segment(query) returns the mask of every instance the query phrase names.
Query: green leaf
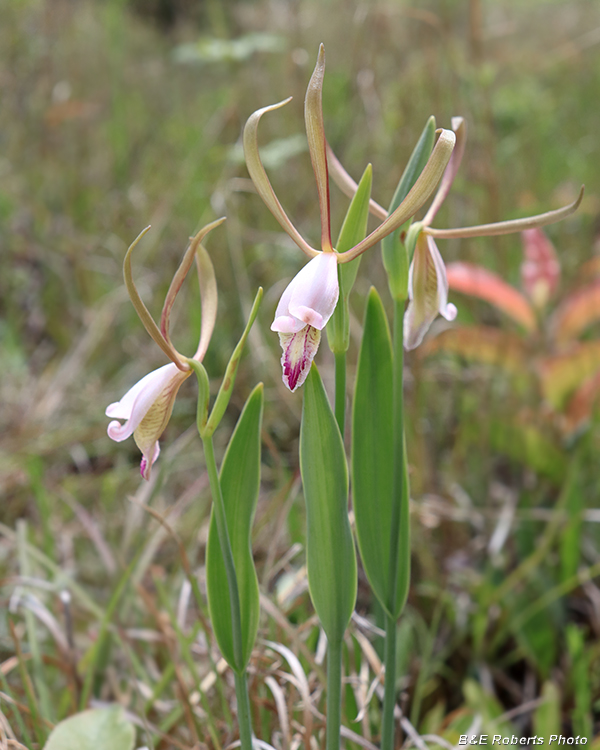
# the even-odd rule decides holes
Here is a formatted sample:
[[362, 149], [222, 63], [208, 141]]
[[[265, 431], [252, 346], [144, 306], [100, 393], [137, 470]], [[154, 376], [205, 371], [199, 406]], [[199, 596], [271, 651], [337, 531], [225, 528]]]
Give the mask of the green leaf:
[[313, 363], [304, 388], [304, 400], [300, 439], [300, 465], [307, 512], [307, 568], [309, 588], [312, 601], [330, 643], [341, 643], [355, 604], [357, 588], [356, 556], [348, 516], [348, 471], [342, 439], [318, 371]]
[[133, 750], [135, 739], [135, 731], [133, 726], [125, 717], [123, 710], [119, 705], [111, 707], [87, 710], [77, 714], [59, 723], [51, 733], [43, 750]]
[[[349, 207], [341, 229], [336, 248], [337, 252], [344, 252], [350, 249], [360, 242], [366, 236], [372, 181], [372, 169], [370, 163], [365, 170]], [[338, 265], [338, 274], [340, 290], [339, 301], [327, 328], [328, 341], [331, 351], [335, 353], [342, 353], [347, 351], [349, 346], [349, 321], [348, 298], [354, 284], [362, 255], [348, 263]]]
[[559, 686], [554, 682], [549, 680], [544, 683], [541, 692], [541, 697], [544, 701], [538, 707], [534, 713], [533, 718], [533, 726], [535, 734], [544, 737], [550, 737], [551, 734], [560, 734], [561, 728], [561, 692]]
[[[385, 269], [387, 273], [391, 294], [394, 299], [406, 299], [407, 293], [409, 256], [400, 238], [407, 228], [408, 222], [382, 240], [382, 256]], [[388, 210], [388, 215], [392, 213], [403, 201], [413, 186], [423, 170], [432, 151], [435, 138], [435, 119], [432, 115], [428, 120], [416, 146], [402, 175]]]
[[[397, 617], [404, 606], [408, 590], [410, 557], [407, 470], [402, 496], [394, 496], [394, 464], [405, 457], [394, 456], [393, 421], [393, 361], [392, 344], [385, 311], [376, 290], [372, 288], [368, 297], [361, 348], [358, 363], [353, 405], [352, 454], [351, 466], [355, 523], [360, 553], [369, 582], [380, 603], [392, 617]], [[393, 543], [398, 545], [398, 566], [396, 572], [396, 591], [392, 592], [390, 557]], [[394, 515], [394, 505], [400, 502], [400, 528], [390, 529], [390, 520]]]
[[260, 437], [263, 403], [263, 387], [260, 383], [250, 395], [231, 438], [221, 467], [220, 480], [230, 540], [238, 584], [243, 641], [243, 664], [237, 664], [234, 656], [232, 622], [227, 576], [219, 541], [214, 509], [211, 518], [206, 553], [207, 594], [210, 614], [214, 632], [223, 656], [233, 669], [241, 672], [247, 663], [255, 641], [258, 626], [259, 610], [259, 589], [251, 548], [251, 531], [258, 497], [260, 478]]
[[239, 364], [245, 343], [258, 312], [262, 300], [263, 292], [262, 287], [259, 287], [244, 331], [230, 358], [224, 377], [212, 410], [210, 416], [204, 429], [201, 433], [202, 437], [209, 437], [213, 435], [224, 414], [231, 397]]

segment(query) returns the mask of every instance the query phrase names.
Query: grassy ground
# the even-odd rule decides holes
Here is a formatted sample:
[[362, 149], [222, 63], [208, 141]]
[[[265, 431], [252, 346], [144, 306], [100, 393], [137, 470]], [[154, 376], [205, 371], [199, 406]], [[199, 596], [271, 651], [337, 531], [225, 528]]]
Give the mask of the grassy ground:
[[[322, 644], [311, 612], [303, 566], [303, 512], [297, 467], [297, 439], [301, 398], [287, 393], [279, 380], [277, 339], [268, 329], [278, 296], [303, 260], [253, 193], [238, 150], [241, 127], [252, 110], [293, 95], [294, 102], [264, 120], [263, 142], [273, 142], [269, 172], [287, 211], [307, 237], [318, 237], [316, 194], [302, 135], [302, 96], [321, 40], [329, 55], [323, 101], [328, 139], [355, 177], [372, 161], [375, 198], [386, 204], [428, 115], [447, 127], [453, 114], [467, 117], [470, 133], [463, 168], [437, 225], [481, 223], [552, 209], [572, 199], [585, 181], [587, 194], [576, 216], [548, 230], [563, 263], [563, 287], [569, 289], [582, 262], [599, 252], [600, 10], [586, 0], [479, 3], [314, 1], [181, 4], [170, 26], [161, 26], [142, 3], [47, 0], [2, 0], [0, 32], [0, 337], [2, 356], [0, 443], [2, 613], [0, 621], [0, 736], [40, 748], [51, 726], [86, 703], [121, 702], [138, 726], [138, 744], [154, 748], [224, 748], [236, 738], [232, 680], [215, 647], [204, 604], [191, 598], [184, 559], [202, 587], [209, 500], [199, 443], [191, 426], [195, 405], [192, 378], [182, 388], [151, 483], [140, 482], [134, 441], [116, 445], [106, 438], [104, 408], [163, 359], [139, 323], [123, 289], [121, 266], [127, 245], [147, 223], [153, 228], [134, 258], [135, 275], [147, 304], [156, 315], [190, 233], [223, 213], [230, 218], [208, 241], [221, 291], [218, 326], [205, 363], [218, 384], [259, 283], [267, 291], [219, 441], [221, 449], [248, 393], [259, 379], [266, 387], [263, 481], [254, 544], [264, 601], [259, 644], [252, 662], [251, 694], [256, 734], [279, 748], [318, 746], [324, 708]], [[441, 734], [452, 746], [464, 732], [597, 736], [600, 732], [600, 590], [598, 423], [567, 443], [545, 429], [544, 406], [535, 393], [515, 391], [499, 371], [448, 357], [408, 357], [409, 451], [412, 467], [414, 584], [400, 629], [403, 731]], [[369, 690], [379, 667], [378, 615], [362, 577], [357, 614], [347, 637], [345, 723], [366, 743], [377, 743], [380, 708]], [[522, 250], [518, 237], [439, 242], [444, 258], [473, 260], [517, 283]], [[177, 347], [193, 352], [199, 321], [193, 284], [173, 317]], [[379, 253], [364, 258], [353, 304], [355, 340], [359, 336], [364, 296], [372, 282], [385, 292]], [[460, 298], [460, 320], [507, 325], [486, 308]], [[238, 46], [214, 44], [215, 38], [242, 38], [251, 33], [267, 34], [267, 51], [252, 51], [256, 38]], [[529, 451], [518, 438], [530, 426], [541, 427], [543, 439]], [[333, 188], [334, 220], [338, 226], [347, 202]], [[322, 346], [321, 370], [331, 378], [331, 362]], [[314, 712], [301, 702], [309, 693]]]

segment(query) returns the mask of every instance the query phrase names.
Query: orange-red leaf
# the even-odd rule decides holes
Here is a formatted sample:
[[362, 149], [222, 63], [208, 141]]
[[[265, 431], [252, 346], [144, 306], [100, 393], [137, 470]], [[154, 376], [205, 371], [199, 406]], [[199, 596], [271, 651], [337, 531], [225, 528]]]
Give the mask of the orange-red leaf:
[[593, 412], [600, 404], [600, 370], [582, 383], [567, 404], [566, 411], [565, 427], [568, 432], [572, 432], [580, 428], [590, 419]]
[[556, 408], [561, 408], [566, 397], [588, 378], [600, 370], [600, 341], [593, 342], [574, 343], [569, 349], [558, 354], [541, 360], [539, 364], [539, 373], [543, 395]]
[[578, 278], [581, 282], [586, 282], [592, 279], [600, 278], [600, 256], [596, 256], [583, 263], [580, 267], [577, 274]]
[[485, 300], [509, 316], [521, 325], [528, 331], [534, 331], [536, 327], [536, 319], [532, 307], [524, 296], [516, 289], [507, 283], [496, 274], [480, 266], [463, 262], [457, 262], [447, 265], [447, 277], [450, 288], [456, 291]]
[[516, 335], [496, 328], [481, 326], [464, 326], [448, 329], [429, 339], [419, 350], [422, 355], [426, 356], [440, 351], [457, 354], [468, 360], [497, 366], [512, 374], [524, 374], [527, 370], [527, 350], [523, 341]]
[[600, 279], [597, 280], [585, 287], [578, 289], [566, 297], [556, 310], [552, 318], [551, 328], [558, 344], [565, 343], [579, 336], [587, 326], [600, 320]]

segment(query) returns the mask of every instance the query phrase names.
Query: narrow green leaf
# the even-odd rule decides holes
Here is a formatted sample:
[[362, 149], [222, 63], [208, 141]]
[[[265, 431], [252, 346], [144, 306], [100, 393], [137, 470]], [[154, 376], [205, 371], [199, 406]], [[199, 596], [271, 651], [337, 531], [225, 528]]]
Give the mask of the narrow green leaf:
[[300, 439], [300, 465], [307, 512], [307, 571], [311, 599], [330, 643], [340, 643], [355, 605], [357, 586], [356, 556], [348, 516], [348, 471], [342, 439], [318, 371], [313, 363], [304, 388], [304, 400]]
[[230, 358], [222, 383], [206, 426], [200, 435], [203, 437], [209, 437], [213, 435], [224, 414], [231, 397], [240, 360], [246, 340], [256, 317], [262, 300], [263, 292], [262, 287], [259, 287], [244, 331]]
[[83, 711], [59, 723], [51, 733], [43, 750], [133, 750], [135, 739], [135, 731], [133, 726], [125, 717], [123, 710], [120, 706], [113, 706], [106, 708], [100, 708]]
[[260, 478], [260, 437], [263, 403], [263, 387], [260, 383], [250, 395], [231, 438], [221, 467], [220, 480], [230, 540], [238, 584], [243, 640], [243, 663], [237, 665], [234, 657], [232, 624], [228, 582], [219, 541], [214, 510], [211, 518], [206, 553], [207, 592], [210, 615], [215, 635], [224, 658], [237, 671], [243, 670], [249, 659], [257, 633], [259, 613], [259, 589], [251, 548], [251, 531], [258, 497]]
[[[365, 170], [349, 207], [341, 229], [336, 248], [337, 252], [345, 252], [360, 242], [366, 236], [372, 181], [372, 168], [370, 163]], [[335, 353], [341, 353], [346, 352], [349, 346], [349, 318], [348, 301], [350, 292], [354, 284], [362, 256], [346, 264], [338, 264], [338, 274], [340, 290], [339, 301], [327, 328], [327, 332], [330, 349]]]
[[[406, 600], [409, 576], [409, 528], [407, 474], [402, 496], [394, 497], [394, 466], [396, 461], [405, 459], [394, 455], [393, 423], [393, 361], [392, 344], [386, 315], [377, 291], [373, 287], [368, 297], [362, 342], [358, 363], [353, 404], [352, 453], [351, 469], [356, 530], [361, 557], [370, 585], [384, 609], [393, 617], [398, 616]], [[398, 561], [395, 596], [392, 597], [390, 578], [390, 557], [394, 533], [398, 541]], [[394, 515], [393, 510], [395, 503], [400, 503], [400, 528], [390, 529], [390, 520]]]
[[[400, 238], [409, 223], [408, 222], [382, 240], [382, 258], [388, 277], [392, 297], [396, 299], [406, 298], [407, 292], [409, 257]], [[423, 170], [432, 151], [435, 138], [435, 119], [432, 115], [428, 120], [416, 146], [401, 177], [388, 210], [388, 215], [392, 213], [402, 202], [413, 186]]]

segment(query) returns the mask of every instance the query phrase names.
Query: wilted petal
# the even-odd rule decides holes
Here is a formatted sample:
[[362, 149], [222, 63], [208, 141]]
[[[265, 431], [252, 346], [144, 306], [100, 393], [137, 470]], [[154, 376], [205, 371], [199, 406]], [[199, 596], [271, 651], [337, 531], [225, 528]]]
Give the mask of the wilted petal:
[[304, 383], [319, 345], [321, 335], [319, 330], [309, 325], [305, 325], [301, 330], [294, 333], [279, 333], [280, 342], [283, 352], [281, 362], [283, 371], [282, 380], [292, 393]]
[[407, 350], [416, 348], [422, 341], [425, 334], [438, 313], [448, 320], [452, 320], [456, 317], [457, 311], [455, 306], [447, 301], [448, 295], [448, 283], [444, 263], [432, 237], [422, 234], [418, 238], [413, 259], [409, 273], [409, 293], [410, 301], [404, 320], [404, 345]]
[[337, 256], [334, 252], [321, 253], [302, 268], [285, 290], [279, 302], [271, 329], [281, 333], [297, 333], [307, 324], [319, 330], [323, 329], [333, 313], [339, 297], [339, 289], [337, 267]]
[[176, 395], [182, 383], [191, 374], [191, 370], [183, 372], [178, 369], [175, 364], [171, 363], [151, 372], [130, 389], [120, 401], [112, 404], [106, 410], [106, 416], [126, 420], [125, 425], [115, 421], [110, 422], [107, 432], [111, 439], [120, 442], [133, 435], [136, 442], [143, 454], [141, 470], [144, 478], [148, 479], [151, 467], [159, 453], [158, 439], [164, 430], [170, 417]]

